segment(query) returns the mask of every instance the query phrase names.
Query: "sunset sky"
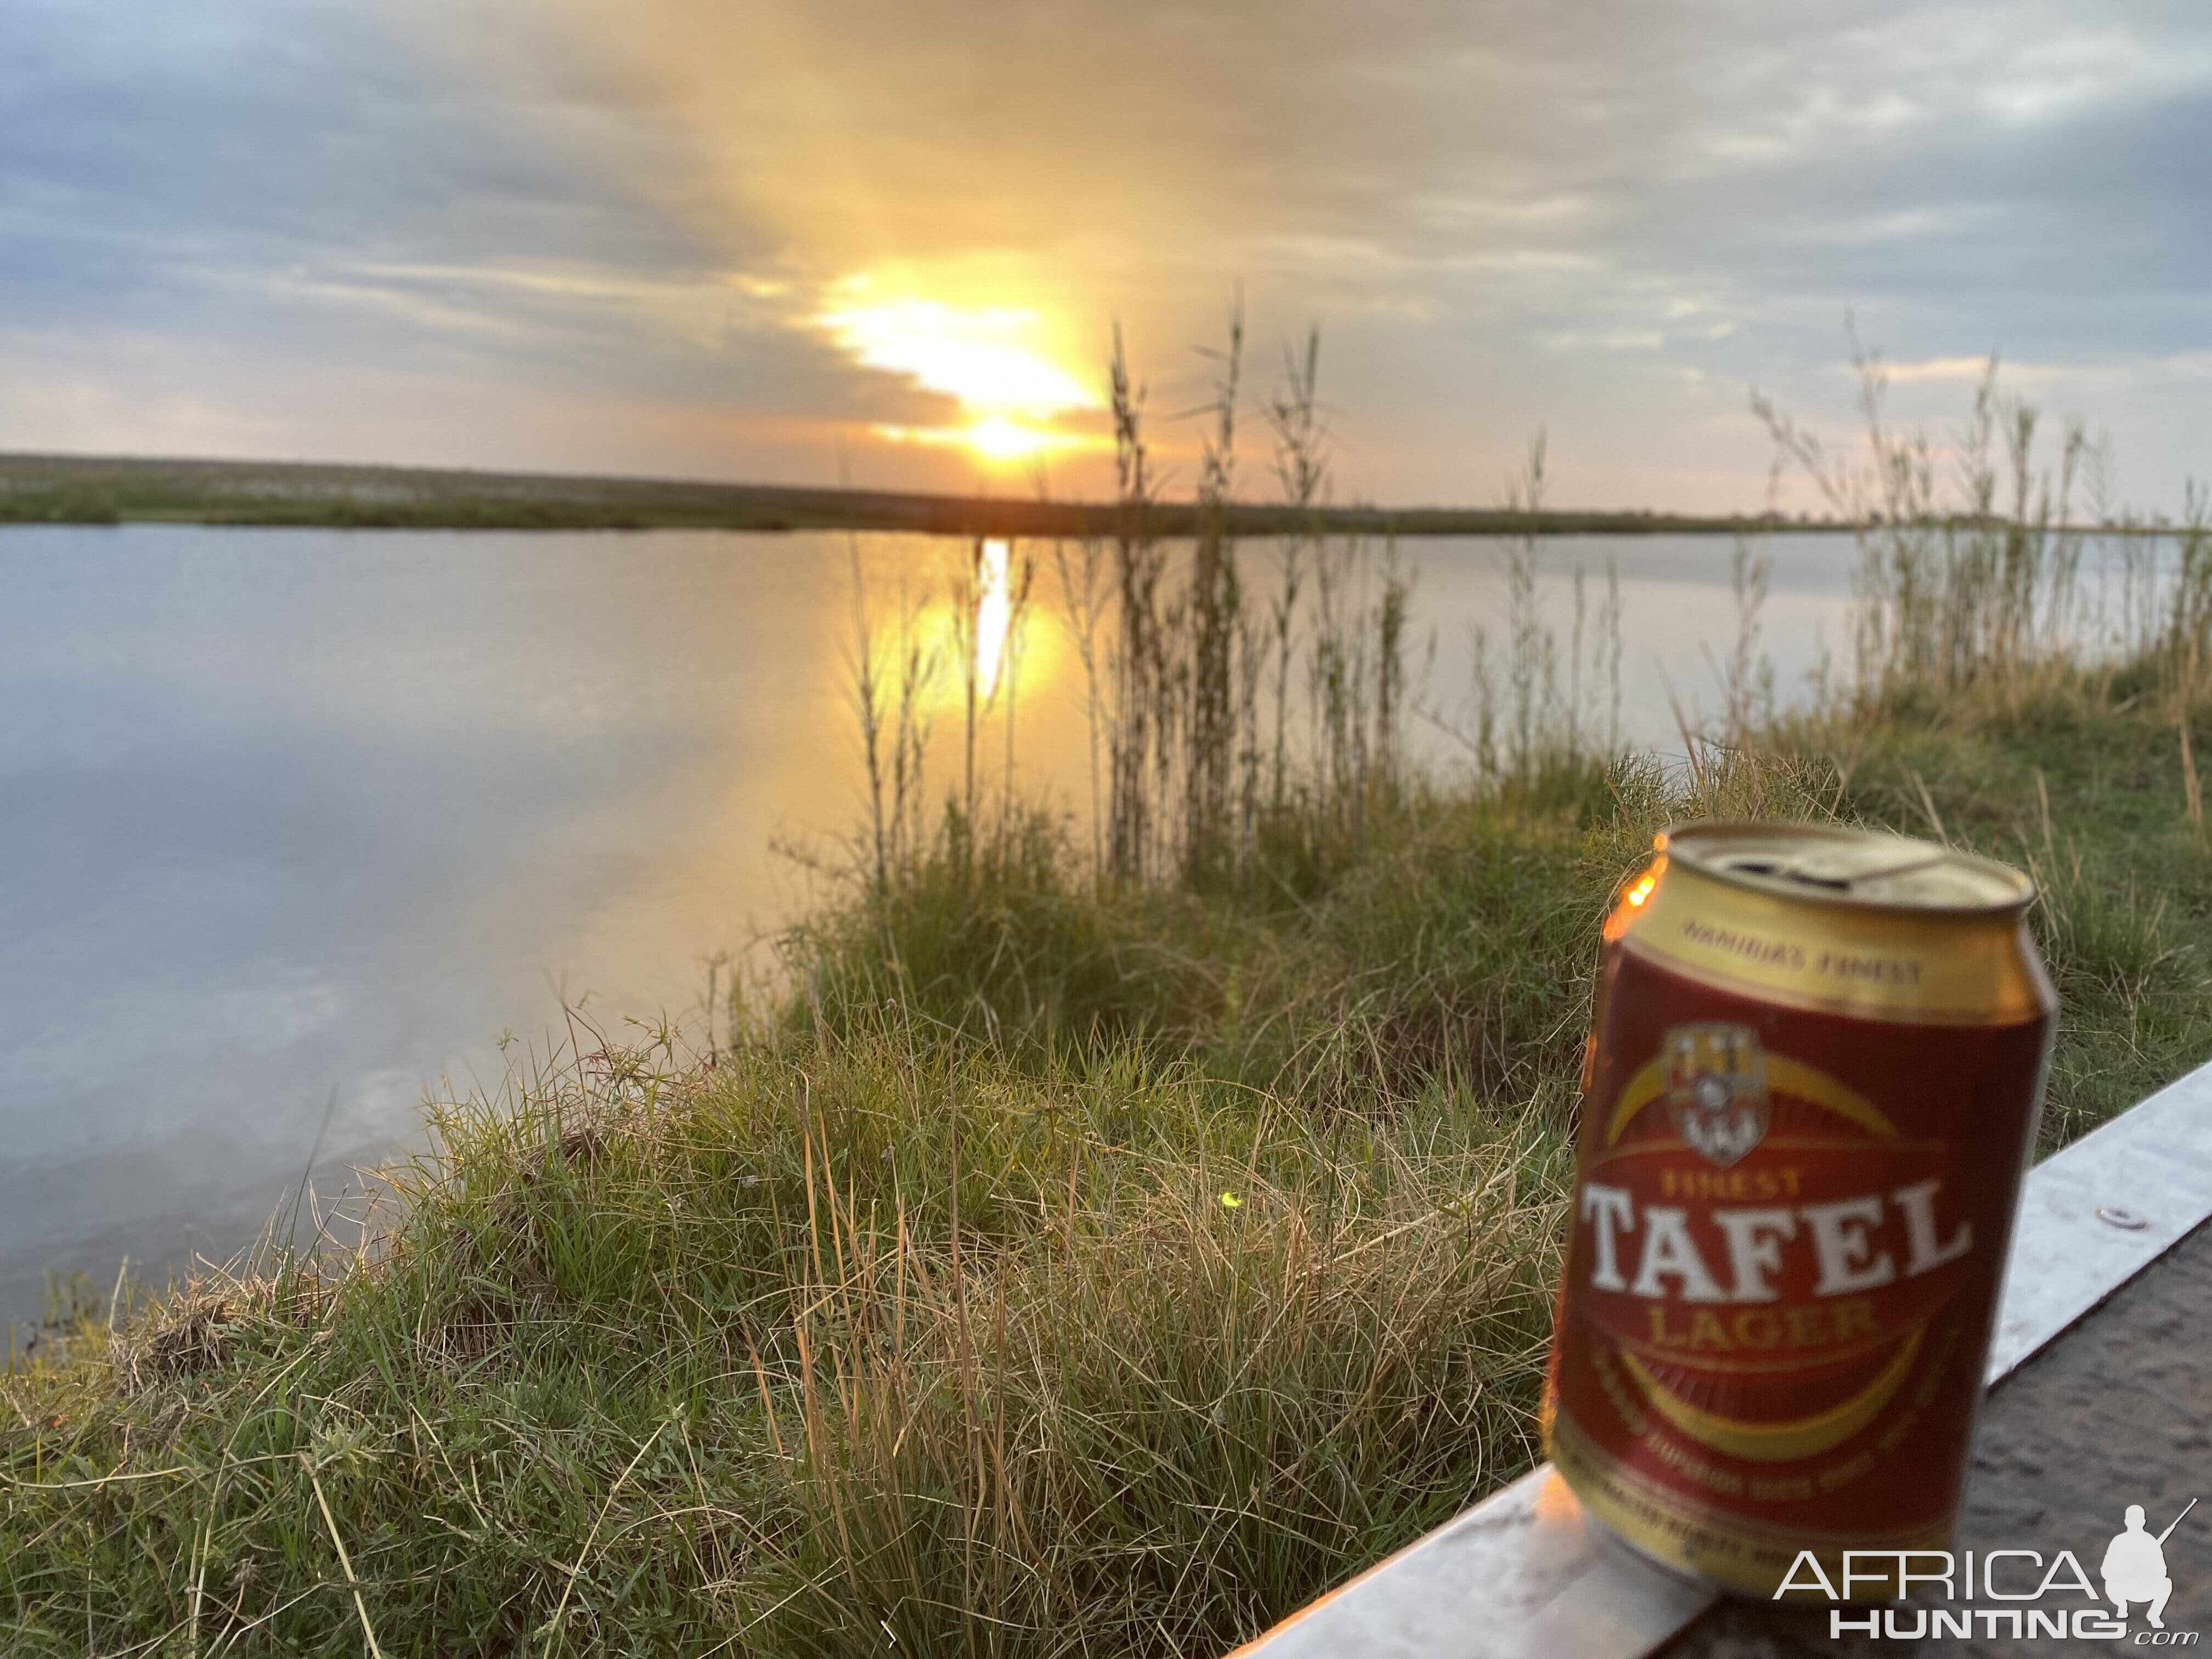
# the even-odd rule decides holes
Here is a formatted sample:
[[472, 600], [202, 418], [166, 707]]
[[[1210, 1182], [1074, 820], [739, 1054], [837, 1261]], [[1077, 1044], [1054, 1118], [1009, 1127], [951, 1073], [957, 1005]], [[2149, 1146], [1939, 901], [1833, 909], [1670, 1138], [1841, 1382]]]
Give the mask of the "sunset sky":
[[[729, 0], [0, 0], [0, 448], [389, 461], [1027, 493], [1038, 464], [1061, 494], [1100, 489], [1103, 357], [1120, 319], [1165, 450], [1185, 450], [1231, 294], [1246, 295], [1255, 395], [1266, 392], [1285, 340], [1319, 324], [1341, 495], [1400, 502], [1492, 501], [1528, 433], [1548, 431], [1559, 500], [1574, 504], [1752, 508], [1760, 503], [1769, 448], [1747, 404], [1755, 385], [1820, 427], [1849, 420], [1844, 314], [1898, 366], [1900, 414], [1954, 423], [1982, 355], [2001, 349], [2014, 391], [2111, 432], [2123, 496], [2170, 510], [2191, 471], [2212, 476], [2211, 215], [2212, 24], [2189, 5], [1483, 4], [1426, 0], [1316, 5]], [[1249, 494], [1266, 487], [1257, 422], [1243, 462]]]

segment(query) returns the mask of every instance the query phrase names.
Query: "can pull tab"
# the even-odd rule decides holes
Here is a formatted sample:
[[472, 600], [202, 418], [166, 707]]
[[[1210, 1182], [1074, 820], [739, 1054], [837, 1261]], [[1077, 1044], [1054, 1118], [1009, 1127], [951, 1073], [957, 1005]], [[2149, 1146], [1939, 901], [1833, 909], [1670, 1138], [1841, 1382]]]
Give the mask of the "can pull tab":
[[1826, 875], [1803, 870], [1780, 860], [1757, 857], [1741, 857], [1722, 860], [1723, 867], [1737, 873], [1771, 878], [1789, 880], [1835, 890], [1849, 890], [1851, 878]]
[[1737, 873], [1780, 880], [1838, 893], [1848, 892], [1860, 884], [1888, 878], [1936, 866], [1947, 855], [1941, 850], [1850, 848], [1809, 849], [1786, 857], [1750, 853], [1722, 860], [1723, 866]]

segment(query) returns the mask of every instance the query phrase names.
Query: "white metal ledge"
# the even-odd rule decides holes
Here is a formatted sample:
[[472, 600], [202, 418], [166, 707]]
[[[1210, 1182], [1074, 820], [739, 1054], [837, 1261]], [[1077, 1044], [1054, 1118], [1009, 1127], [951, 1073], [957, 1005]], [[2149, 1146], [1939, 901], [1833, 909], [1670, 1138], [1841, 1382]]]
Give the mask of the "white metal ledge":
[[[1546, 1463], [1236, 1651], [1239, 1659], [1638, 1659], [1675, 1637], [1717, 1600], [1711, 1587], [1676, 1577], [1640, 1559], [1585, 1519], [1577, 1500]], [[2009, 1254], [1986, 1382], [1992, 1385], [2074, 1324], [2212, 1214], [2212, 1064], [2205, 1065], [2149, 1097], [2028, 1173]]]

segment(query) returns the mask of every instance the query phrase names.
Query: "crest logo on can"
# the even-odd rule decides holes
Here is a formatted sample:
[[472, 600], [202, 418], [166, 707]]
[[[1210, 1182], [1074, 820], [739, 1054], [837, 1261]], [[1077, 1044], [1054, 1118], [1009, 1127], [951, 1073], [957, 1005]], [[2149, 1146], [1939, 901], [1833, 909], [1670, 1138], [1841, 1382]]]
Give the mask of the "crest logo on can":
[[1664, 1034], [1668, 1103], [1672, 1121], [1685, 1143], [1711, 1163], [1725, 1168], [1737, 1163], [1758, 1146], [1768, 1130], [1771, 1111], [1764, 1057], [1756, 1032], [1748, 1025], [1724, 1023], [1703, 1023], [1671, 1027]]

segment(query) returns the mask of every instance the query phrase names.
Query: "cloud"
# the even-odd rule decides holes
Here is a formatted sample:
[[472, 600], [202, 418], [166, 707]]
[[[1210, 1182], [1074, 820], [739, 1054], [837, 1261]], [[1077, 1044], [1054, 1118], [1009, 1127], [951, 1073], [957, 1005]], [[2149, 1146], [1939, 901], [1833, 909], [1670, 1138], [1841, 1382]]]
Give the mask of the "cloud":
[[[1755, 381], [1813, 416], [1841, 416], [1842, 316], [1892, 353], [1902, 404], [1953, 408], [1966, 364], [1993, 348], [2034, 365], [2037, 396], [2089, 400], [2153, 494], [2172, 494], [2209, 413], [2198, 378], [2158, 367], [2200, 349], [2212, 230], [2198, 210], [2193, 159], [2212, 143], [2212, 27], [2179, 3], [2090, 14], [2049, 3], [1786, 8], [1731, 0], [1682, 4], [1239, 3], [833, 0], [730, 6], [715, 0], [230, 0], [212, 9], [17, 0], [0, 76], [0, 319], [82, 387], [143, 380], [121, 357], [131, 339], [233, 353], [234, 385], [172, 389], [255, 430], [285, 380], [478, 386], [477, 407], [551, 398], [565, 409], [660, 410], [654, 429], [778, 435], [684, 447], [727, 474], [792, 465], [793, 444], [853, 435], [941, 423], [946, 404], [882, 353], [872, 369], [815, 324], [842, 283], [866, 275], [914, 300], [1045, 319], [1063, 372], [1094, 374], [1115, 317], [1170, 410], [1212, 373], [1186, 346], [1216, 337], [1231, 283], [1243, 280], [1261, 345], [1321, 319], [1349, 489], [1431, 499], [1487, 493], [1528, 428], [1549, 426], [1568, 495], [1734, 505], [1755, 497], [1766, 457], [1741, 395]], [[294, 440], [349, 453], [374, 431], [331, 409]], [[478, 459], [487, 438], [425, 406], [423, 440]], [[957, 457], [908, 447], [884, 467], [961, 483]], [[545, 464], [580, 465], [594, 426], [584, 419]], [[18, 398], [0, 441], [37, 441]]]

